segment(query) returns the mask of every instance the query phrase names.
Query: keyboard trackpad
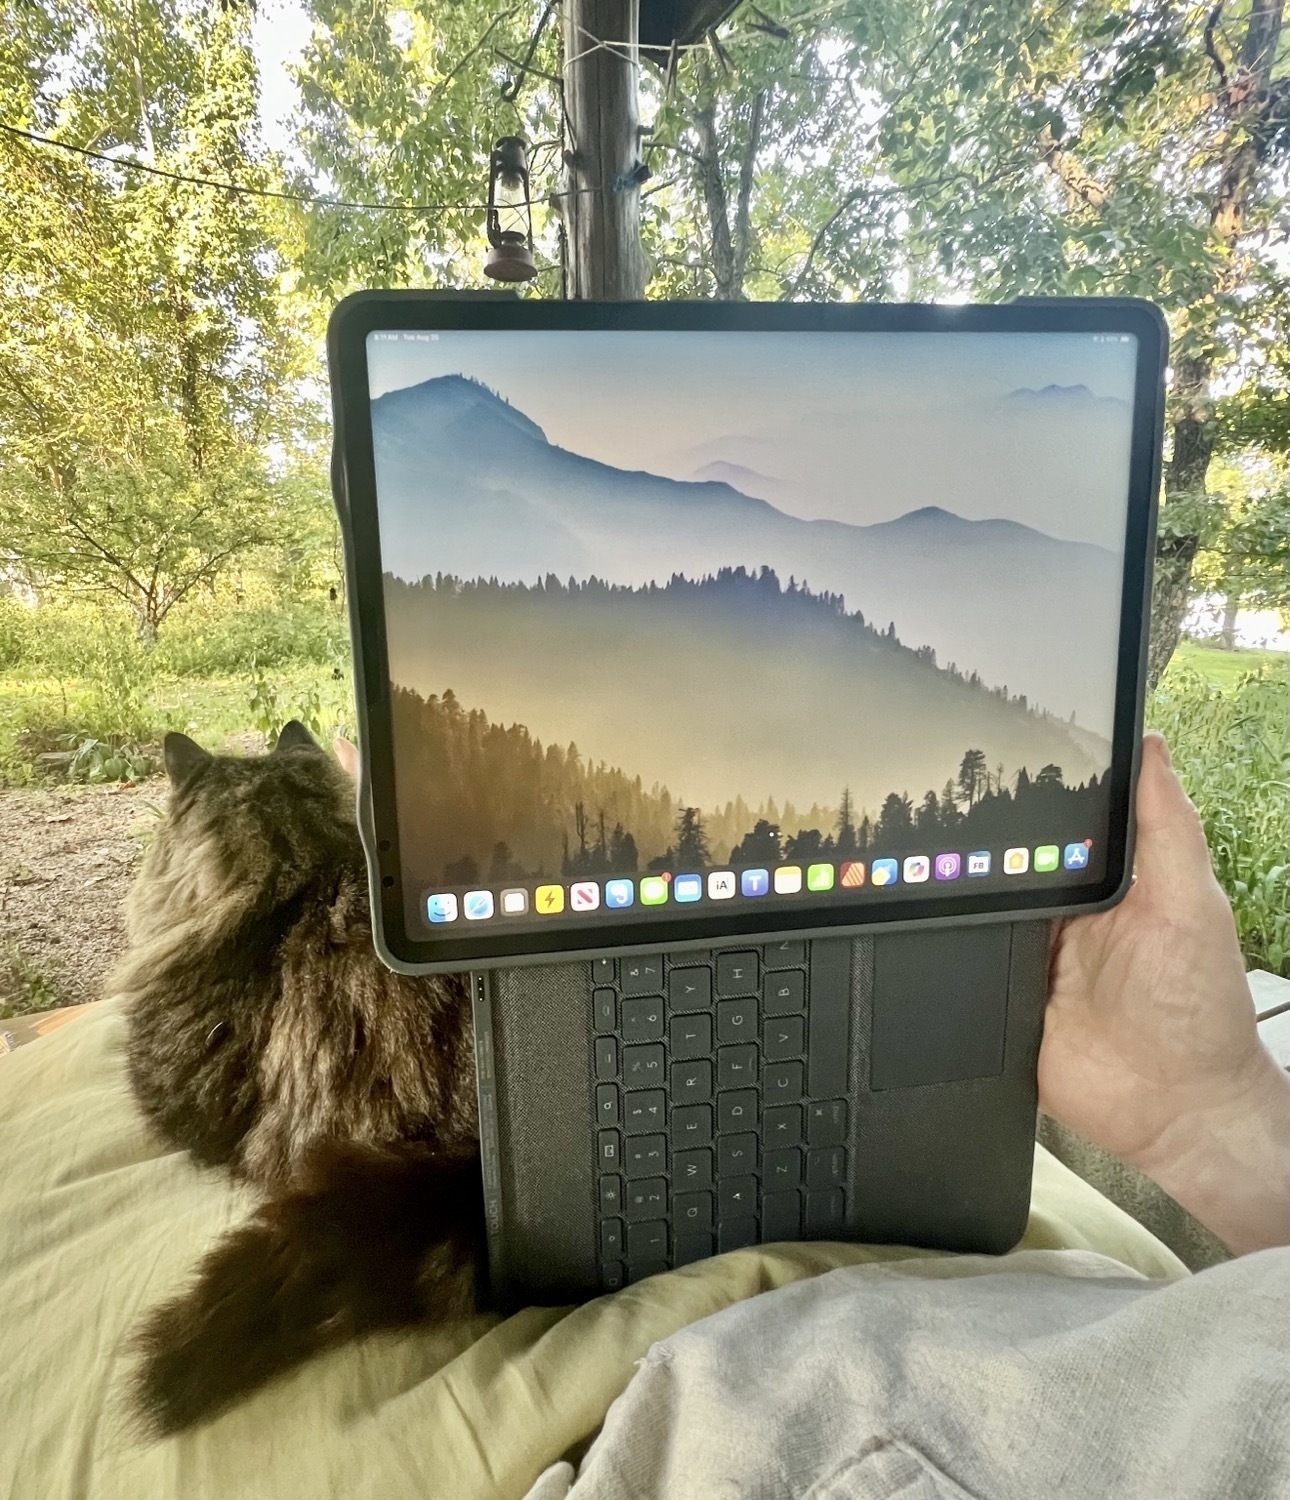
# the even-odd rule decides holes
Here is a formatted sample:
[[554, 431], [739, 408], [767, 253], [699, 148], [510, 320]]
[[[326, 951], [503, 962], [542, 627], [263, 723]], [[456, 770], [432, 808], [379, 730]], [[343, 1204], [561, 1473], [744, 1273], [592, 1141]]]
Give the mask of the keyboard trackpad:
[[869, 1086], [873, 1091], [997, 1076], [1003, 1071], [1011, 933], [1007, 924], [938, 931], [880, 935], [874, 941], [873, 1014]]

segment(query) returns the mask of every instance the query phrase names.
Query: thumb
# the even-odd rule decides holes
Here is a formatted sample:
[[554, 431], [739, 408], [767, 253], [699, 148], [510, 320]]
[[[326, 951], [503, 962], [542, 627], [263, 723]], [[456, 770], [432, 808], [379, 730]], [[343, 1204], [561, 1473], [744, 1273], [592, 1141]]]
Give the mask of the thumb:
[[1209, 853], [1199, 815], [1174, 772], [1166, 742], [1158, 733], [1145, 734], [1136, 799], [1137, 843], [1134, 869], [1140, 883], [1153, 895], [1180, 891], [1201, 881], [1208, 885], [1213, 879]]

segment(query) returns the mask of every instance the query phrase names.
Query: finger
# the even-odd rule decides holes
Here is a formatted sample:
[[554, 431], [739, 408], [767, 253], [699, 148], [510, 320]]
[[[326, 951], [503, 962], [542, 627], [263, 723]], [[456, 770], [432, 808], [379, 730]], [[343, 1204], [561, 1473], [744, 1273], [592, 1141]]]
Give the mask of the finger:
[[1209, 854], [1199, 815], [1174, 772], [1166, 743], [1159, 734], [1145, 735], [1135, 808], [1137, 816], [1137, 844], [1135, 870], [1140, 882], [1155, 889], [1170, 889], [1212, 877]]

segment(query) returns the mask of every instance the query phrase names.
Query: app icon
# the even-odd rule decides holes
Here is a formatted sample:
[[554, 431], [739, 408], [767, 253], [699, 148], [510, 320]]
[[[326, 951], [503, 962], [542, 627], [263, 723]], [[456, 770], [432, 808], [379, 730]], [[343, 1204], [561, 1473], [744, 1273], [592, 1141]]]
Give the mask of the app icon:
[[817, 892], [828, 891], [834, 887], [835, 873], [833, 864], [823, 863], [809, 865], [807, 872], [807, 887], [810, 891]]
[[991, 868], [991, 854], [987, 851], [976, 851], [968, 854], [967, 861], [967, 873], [969, 877], [976, 877], [989, 875]]
[[640, 880], [640, 898], [642, 905], [651, 906], [665, 904], [668, 898], [668, 882], [660, 876], [646, 876]]
[[961, 871], [961, 857], [956, 853], [947, 852], [938, 854], [935, 859], [934, 868], [935, 878], [939, 881], [951, 881], [959, 878]]
[[887, 858], [873, 861], [870, 868], [871, 881], [874, 886], [884, 886], [896, 884], [899, 878], [899, 866], [895, 859]]
[[540, 914], [556, 914], [562, 912], [564, 908], [564, 888], [560, 885], [551, 884], [538, 886], [534, 895], [535, 910]]
[[506, 916], [520, 916], [526, 914], [528, 909], [529, 897], [528, 890], [521, 888], [510, 888], [502, 891], [500, 898], [501, 913]]
[[1087, 868], [1090, 857], [1090, 847], [1083, 843], [1076, 843], [1065, 846], [1064, 855], [1064, 867], [1068, 870], [1079, 870]]
[[464, 896], [462, 904], [463, 914], [467, 920], [479, 920], [490, 919], [494, 914], [494, 900], [492, 892], [487, 890], [470, 891]]
[[776, 869], [774, 873], [774, 890], [776, 894], [794, 894], [800, 892], [802, 885], [802, 872], [799, 866], [784, 866]]
[[865, 865], [861, 862], [844, 862], [840, 868], [840, 886], [849, 889], [862, 887], [865, 883]]
[[680, 903], [688, 903], [700, 900], [702, 895], [702, 878], [696, 874], [686, 874], [676, 876], [673, 882], [673, 895], [675, 900]]
[[1025, 848], [1013, 848], [1005, 851], [1004, 860], [1004, 873], [1011, 875], [1025, 873], [1029, 867], [1029, 850]]
[[427, 899], [427, 915], [430, 922], [436, 924], [455, 921], [458, 916], [458, 901], [456, 895], [449, 893], [430, 895]]
[[1053, 845], [1037, 846], [1034, 852], [1034, 871], [1045, 873], [1055, 871], [1059, 865], [1059, 851], [1057, 846]]
[[755, 868], [741, 871], [740, 886], [742, 895], [746, 897], [757, 897], [767, 895], [769, 888], [769, 875], [767, 869]]
[[598, 883], [594, 881], [573, 882], [570, 888], [570, 908], [576, 911], [589, 911], [597, 909], [600, 904], [600, 892]]
[[930, 859], [926, 856], [908, 856], [904, 861], [903, 872], [905, 883], [919, 883], [927, 881], [930, 875]]
[[634, 885], [631, 879], [615, 878], [605, 882], [605, 907], [611, 909], [620, 909], [631, 907], [634, 901]]
[[733, 898], [736, 893], [736, 877], [732, 871], [718, 871], [709, 873], [707, 880], [709, 898], [715, 900], [721, 900]]

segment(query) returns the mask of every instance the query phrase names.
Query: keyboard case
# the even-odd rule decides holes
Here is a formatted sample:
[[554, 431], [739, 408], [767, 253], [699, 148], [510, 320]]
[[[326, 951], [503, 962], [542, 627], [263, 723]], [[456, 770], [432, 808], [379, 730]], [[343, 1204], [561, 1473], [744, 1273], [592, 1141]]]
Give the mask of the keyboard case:
[[[830, 1239], [1001, 1254], [1018, 1242], [1028, 1214], [1037, 1102], [1036, 1066], [1047, 986], [1049, 923], [1032, 921], [779, 945], [617, 960], [492, 971], [473, 978], [483, 1164], [493, 1303], [500, 1307], [582, 1300], [707, 1253], [775, 1239]], [[692, 1043], [704, 1015], [711, 1016], [712, 1186], [695, 1191], [675, 1171], [690, 1143], [671, 1128], [695, 1117], [693, 1092], [674, 1101], [673, 1092], [694, 1084]], [[755, 1056], [733, 1042], [732, 975], [752, 959], [756, 972]], [[791, 1159], [773, 1136], [786, 1102], [802, 1109], [801, 1156], [799, 1183], [786, 1186], [765, 1173]], [[799, 1032], [775, 1024], [776, 995], [793, 991], [785, 978], [803, 975], [806, 997], [799, 1053], [779, 1055]], [[707, 1191], [713, 1223], [707, 1252], [677, 1209], [691, 1213]], [[727, 1076], [721, 1053], [751, 1065], [754, 1077]], [[801, 1078], [803, 1097], [788, 1102], [773, 1091]], [[651, 1160], [628, 1162], [624, 1155], [644, 1139]], [[608, 1087], [617, 1091], [616, 1123], [607, 1123]], [[791, 1231], [791, 1192], [799, 1194], [798, 1232]], [[644, 1183], [651, 1198], [633, 1204], [633, 1189]], [[755, 1134], [756, 1161], [747, 1161], [748, 1132]]]

